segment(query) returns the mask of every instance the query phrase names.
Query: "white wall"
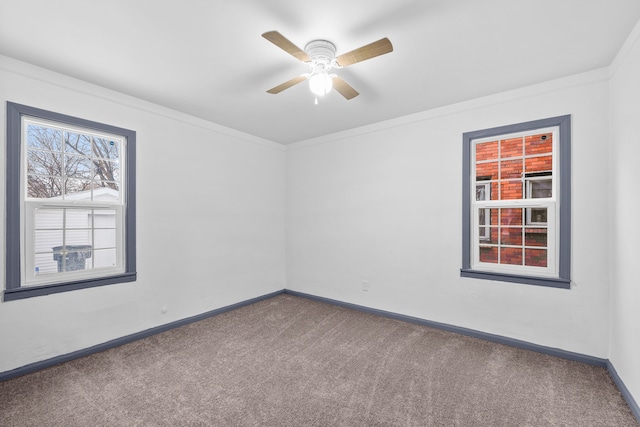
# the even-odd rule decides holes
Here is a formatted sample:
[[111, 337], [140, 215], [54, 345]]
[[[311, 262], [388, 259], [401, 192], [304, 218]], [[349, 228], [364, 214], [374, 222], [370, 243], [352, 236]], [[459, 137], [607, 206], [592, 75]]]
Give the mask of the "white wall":
[[[137, 282], [121, 284], [0, 303], [0, 372], [87, 347], [156, 326], [279, 290], [284, 288], [284, 152], [282, 146], [37, 68], [0, 56], [0, 121], [2, 146], [0, 157], [0, 200], [5, 201], [5, 140], [6, 100], [127, 128], [137, 131]], [[4, 243], [0, 248], [0, 270], [4, 271]], [[169, 306], [166, 314], [160, 313], [163, 305]], [[4, 289], [4, 272], [0, 280]]]
[[611, 214], [610, 218], [611, 238], [610, 265], [611, 289], [610, 320], [611, 324], [610, 341], [610, 359], [629, 390], [635, 397], [636, 402], [640, 403], [640, 286], [637, 269], [640, 256], [639, 238], [640, 234], [640, 192], [637, 184], [640, 180], [640, 22], [634, 30], [612, 65], [612, 76], [610, 84], [611, 96], [611, 112], [610, 167], [611, 173], [610, 192]]
[[[608, 75], [605, 69], [443, 108], [323, 138], [297, 143], [287, 148], [287, 288], [298, 291], [513, 338], [602, 358], [608, 358], [608, 209], [605, 203], [594, 203], [594, 196], [607, 193]], [[572, 114], [573, 245], [571, 290], [461, 278], [461, 225], [462, 133], [565, 114]], [[361, 280], [369, 281], [370, 291], [362, 291]]]

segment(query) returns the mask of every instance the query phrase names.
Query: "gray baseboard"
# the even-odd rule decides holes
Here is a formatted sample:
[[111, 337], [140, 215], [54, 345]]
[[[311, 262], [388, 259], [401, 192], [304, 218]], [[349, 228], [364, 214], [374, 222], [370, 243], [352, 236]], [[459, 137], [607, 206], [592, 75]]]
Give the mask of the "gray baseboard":
[[609, 373], [617, 387], [620, 392], [627, 403], [639, 424], [640, 422], [640, 407], [633, 397], [628, 389], [618, 374], [612, 363], [609, 361], [607, 361], [607, 368]]

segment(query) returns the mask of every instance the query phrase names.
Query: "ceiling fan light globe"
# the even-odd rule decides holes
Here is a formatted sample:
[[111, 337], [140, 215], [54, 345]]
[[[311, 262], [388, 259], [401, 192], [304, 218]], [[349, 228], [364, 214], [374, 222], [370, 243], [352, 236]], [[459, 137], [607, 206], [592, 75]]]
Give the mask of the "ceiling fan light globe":
[[309, 79], [309, 87], [312, 93], [318, 96], [323, 96], [330, 92], [333, 86], [332, 82], [332, 78], [325, 72], [321, 72], [312, 75]]

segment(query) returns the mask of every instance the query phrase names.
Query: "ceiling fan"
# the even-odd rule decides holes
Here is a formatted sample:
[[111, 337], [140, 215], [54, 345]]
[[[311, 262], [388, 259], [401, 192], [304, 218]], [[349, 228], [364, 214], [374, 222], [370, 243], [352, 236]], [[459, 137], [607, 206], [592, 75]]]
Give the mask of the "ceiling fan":
[[335, 45], [329, 41], [320, 39], [308, 42], [303, 50], [276, 31], [270, 31], [261, 35], [266, 39], [297, 59], [309, 65], [310, 72], [301, 75], [272, 88], [266, 91], [272, 94], [276, 94], [308, 79], [311, 92], [316, 96], [314, 103], [318, 103], [317, 97], [325, 95], [334, 87], [343, 97], [349, 100], [360, 94], [341, 78], [328, 72], [333, 68], [341, 68], [394, 51], [393, 46], [387, 37], [341, 55], [335, 56], [336, 49]]

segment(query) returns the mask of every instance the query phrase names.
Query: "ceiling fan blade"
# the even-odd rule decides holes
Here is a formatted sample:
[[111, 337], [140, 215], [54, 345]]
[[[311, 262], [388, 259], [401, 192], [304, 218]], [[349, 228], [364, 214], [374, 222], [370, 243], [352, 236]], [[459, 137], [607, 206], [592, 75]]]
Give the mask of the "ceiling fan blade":
[[393, 51], [393, 46], [388, 38], [384, 38], [377, 41], [341, 55], [336, 58], [338, 65], [343, 67], [388, 53]]
[[359, 95], [359, 93], [352, 87], [339, 77], [333, 77], [333, 87], [344, 97], [349, 100]]
[[304, 81], [307, 80], [307, 76], [299, 76], [277, 86], [266, 91], [271, 94], [277, 94], [283, 91], [284, 90]]
[[262, 34], [262, 38], [263, 37], [299, 60], [303, 62], [308, 62], [311, 60], [307, 54], [301, 49], [294, 44], [286, 38], [276, 31], [270, 31]]

